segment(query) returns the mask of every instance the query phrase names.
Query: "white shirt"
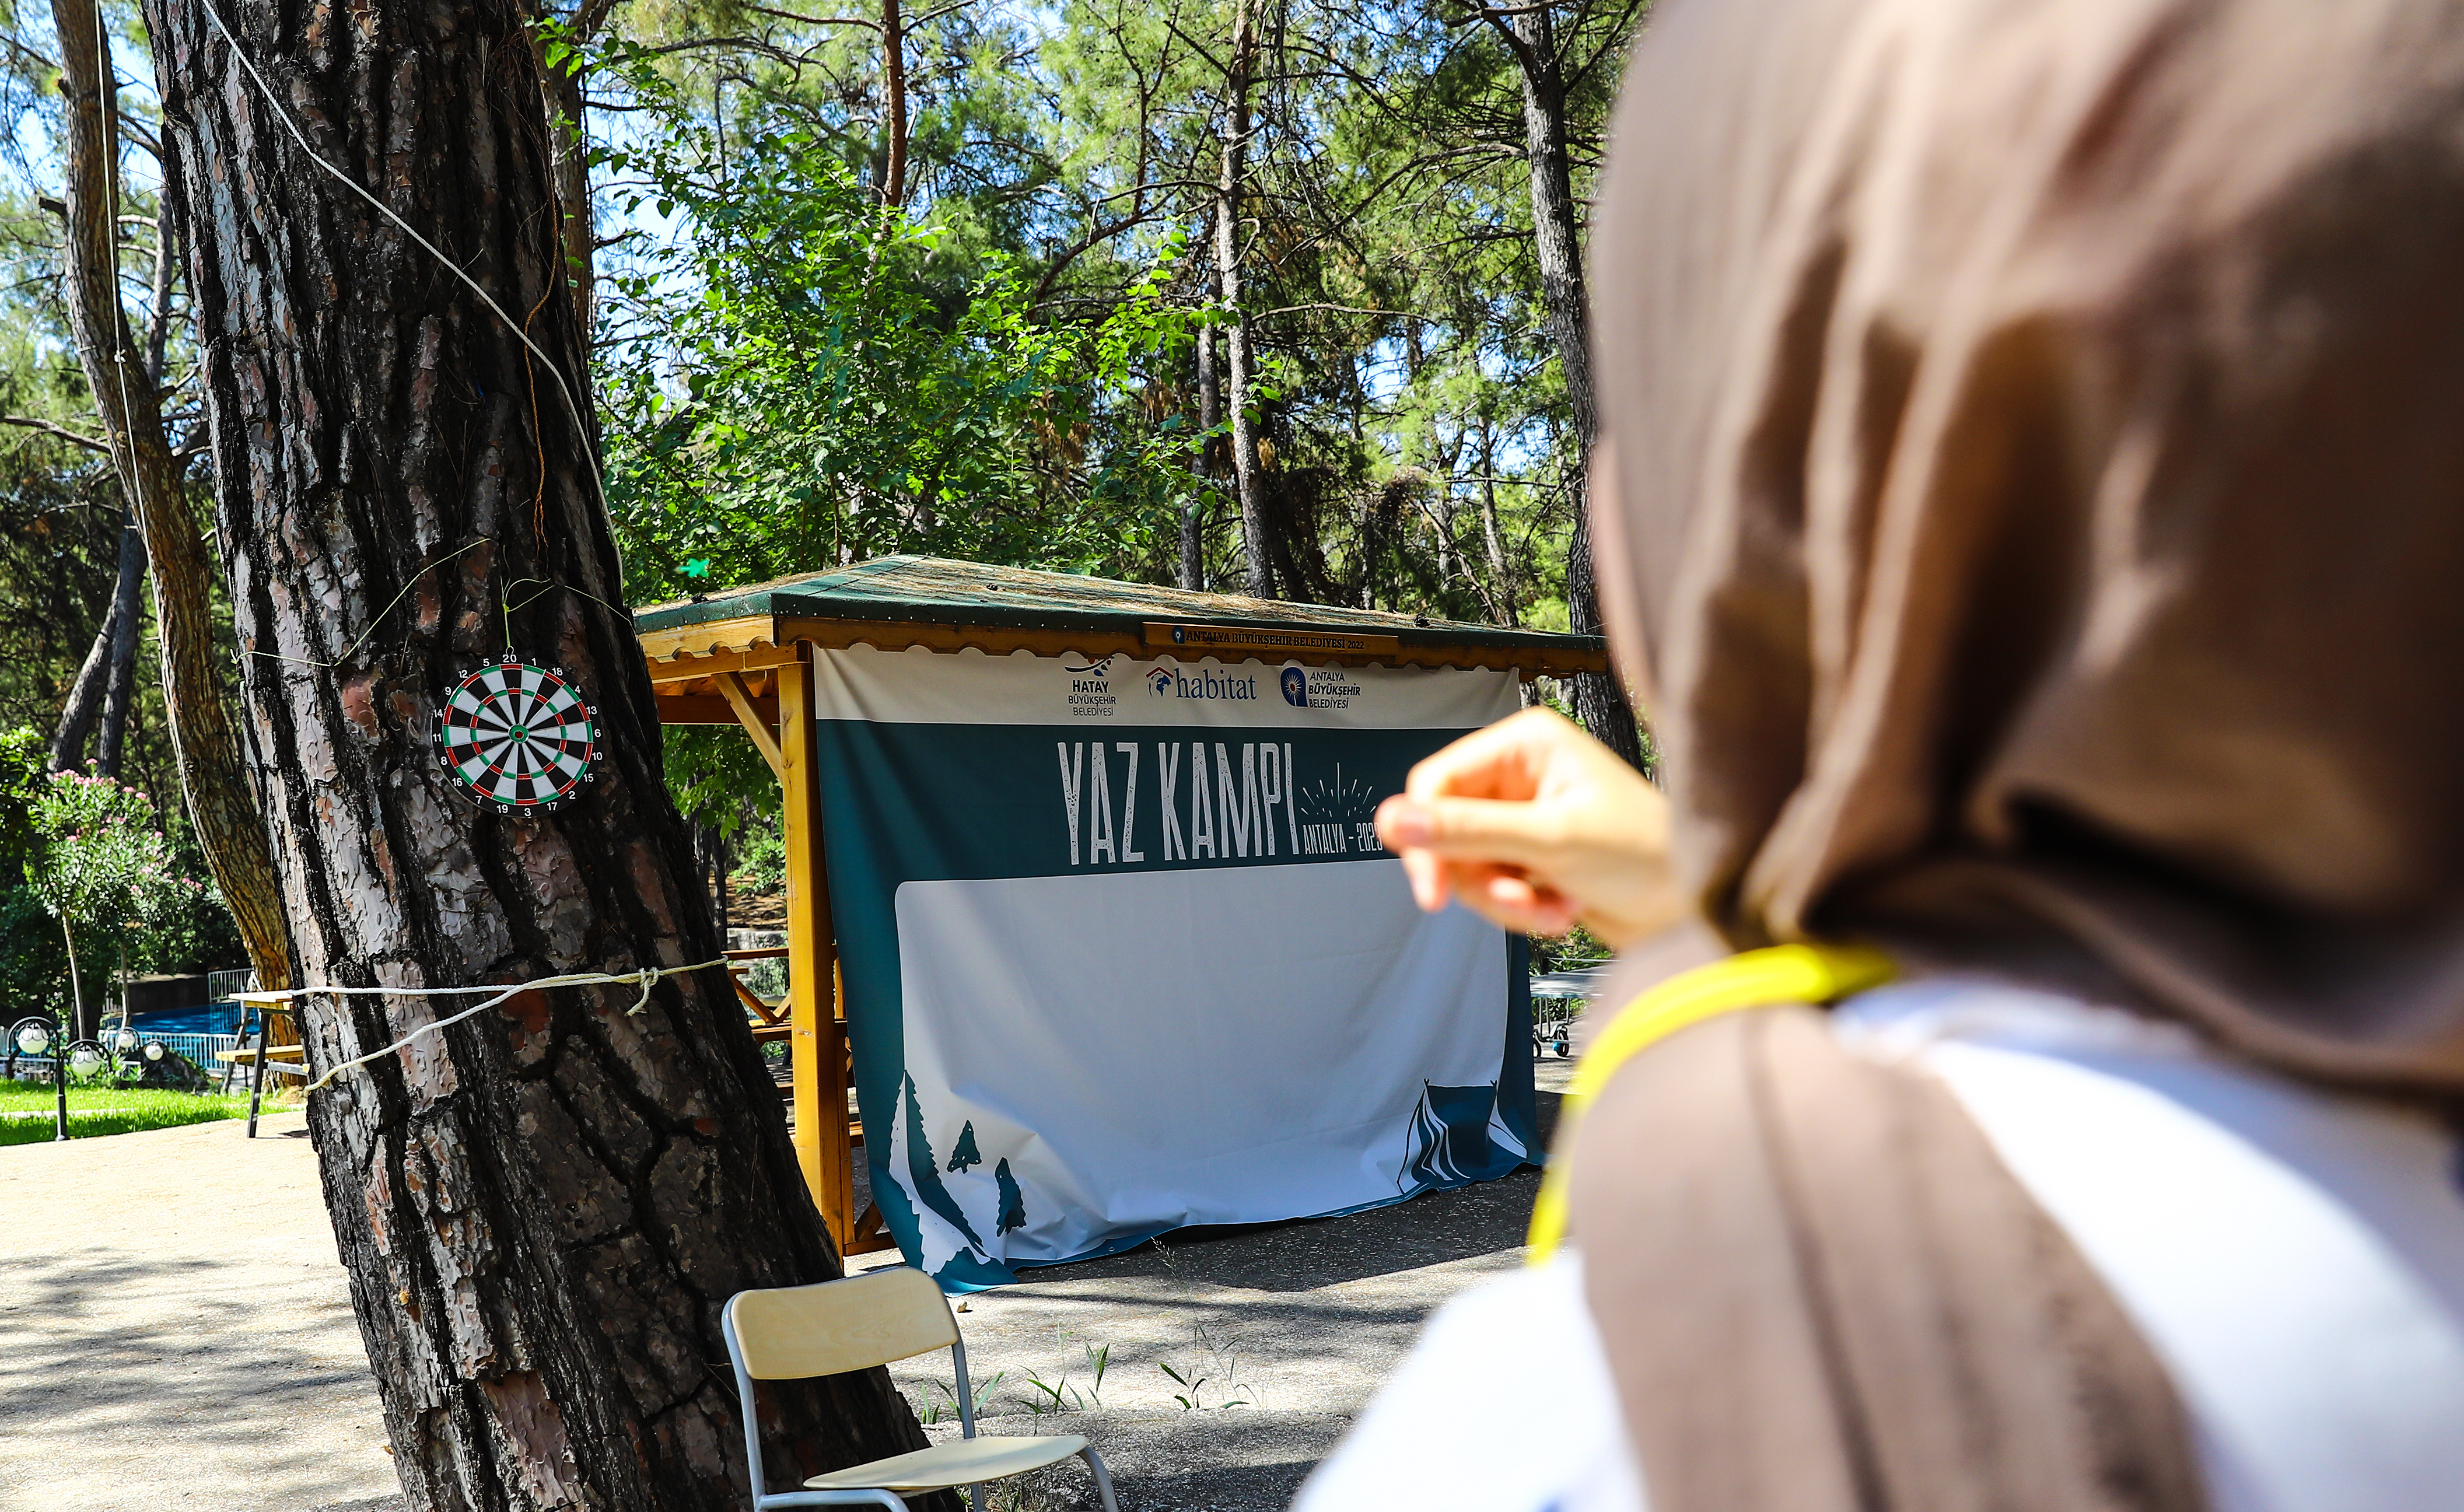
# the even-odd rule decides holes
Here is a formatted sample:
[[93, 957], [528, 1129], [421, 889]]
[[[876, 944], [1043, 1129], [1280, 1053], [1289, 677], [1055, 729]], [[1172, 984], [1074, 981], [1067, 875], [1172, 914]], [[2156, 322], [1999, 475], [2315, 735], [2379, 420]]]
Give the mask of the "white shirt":
[[[2409, 1107], [2318, 1090], [2226, 1058], [2182, 1030], [2056, 997], [1980, 982], [1940, 979], [1879, 989], [1844, 1003], [1830, 1019], [1844, 1046], [1880, 1060], [1911, 1062], [1943, 1078], [2022, 1185], [2068, 1234], [2166, 1365], [2191, 1418], [2217, 1512], [2421, 1512], [2464, 1508], [2464, 1168], [2455, 1132]], [[1640, 1512], [1646, 1502], [1599, 1345], [1582, 1298], [1578, 1257], [1475, 1289], [1444, 1306], [1346, 1440], [1305, 1484], [1294, 1512], [1386, 1506], [1490, 1512]]]

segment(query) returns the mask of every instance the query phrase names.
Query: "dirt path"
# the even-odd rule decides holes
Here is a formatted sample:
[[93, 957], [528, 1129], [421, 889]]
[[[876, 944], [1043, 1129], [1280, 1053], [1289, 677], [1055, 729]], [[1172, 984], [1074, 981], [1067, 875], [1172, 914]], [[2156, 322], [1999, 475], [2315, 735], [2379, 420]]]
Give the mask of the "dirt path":
[[[252, 1142], [236, 1121], [65, 1143], [0, 1148], [0, 1512], [121, 1512], [134, 1506], [197, 1512], [386, 1512], [400, 1506], [374, 1387], [354, 1324], [301, 1114], [271, 1117]], [[1024, 1284], [971, 1298], [961, 1321], [978, 1389], [993, 1381], [986, 1411], [1022, 1415], [1028, 1405], [1082, 1405], [1066, 1431], [1087, 1433], [1113, 1461], [1127, 1512], [1155, 1507], [1277, 1509], [1400, 1355], [1429, 1311], [1459, 1290], [1516, 1263], [1537, 1173], [1342, 1218], [1187, 1235], [1107, 1260], [1034, 1272]], [[919, 1408], [948, 1404], [946, 1356], [892, 1369]], [[1541, 1070], [1546, 1123], [1573, 1063], [1550, 1060]], [[1175, 1400], [1203, 1376], [1197, 1413]], [[1099, 1393], [1088, 1351], [1109, 1352]], [[1049, 1489], [1063, 1506], [1075, 1499], [1067, 1478]], [[1034, 1431], [1023, 1415], [995, 1431]]]
[[64, 1143], [0, 1147], [0, 1507], [10, 1512], [99, 1512], [156, 1507], [189, 1512], [283, 1512], [393, 1494], [397, 1489], [374, 1391], [322, 1204], [302, 1114], [270, 1117], [253, 1142], [236, 1120]]

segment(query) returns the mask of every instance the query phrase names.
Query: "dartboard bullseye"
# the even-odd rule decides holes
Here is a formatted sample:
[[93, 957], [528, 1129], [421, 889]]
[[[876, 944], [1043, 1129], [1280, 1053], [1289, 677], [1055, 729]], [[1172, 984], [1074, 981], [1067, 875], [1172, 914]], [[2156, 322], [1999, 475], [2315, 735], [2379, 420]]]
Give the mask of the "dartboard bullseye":
[[562, 670], [509, 660], [477, 668], [454, 689], [440, 718], [439, 761], [478, 799], [507, 812], [552, 810], [583, 783], [596, 780], [592, 768], [600, 756], [596, 744], [595, 712], [562, 677]]

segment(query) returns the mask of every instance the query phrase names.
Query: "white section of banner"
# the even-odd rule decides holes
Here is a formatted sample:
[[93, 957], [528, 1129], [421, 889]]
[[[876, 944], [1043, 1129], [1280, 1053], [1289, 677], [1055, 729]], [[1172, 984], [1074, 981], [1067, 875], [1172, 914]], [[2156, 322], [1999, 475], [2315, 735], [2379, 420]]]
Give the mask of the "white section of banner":
[[[896, 893], [907, 1062], [934, 1169], [994, 1260], [1015, 1264], [1077, 1258], [1114, 1240], [1191, 1223], [1269, 1222], [1396, 1199], [1423, 1085], [1485, 1086], [1497, 1083], [1505, 1052], [1507, 951], [1503, 931], [1458, 908], [1432, 917], [1414, 908], [1398, 863], [1392, 860], [1201, 871], [907, 883]], [[923, 1228], [923, 1268], [935, 1274], [967, 1241], [910, 1192]], [[890, 1156], [892, 1179], [910, 1184], [908, 1121], [902, 1107]], [[1501, 1125], [1489, 1136], [1513, 1149]]]
[[1444, 668], [1306, 667], [1252, 661], [1227, 666], [1211, 658], [1196, 661], [1035, 656], [1024, 651], [996, 658], [971, 648], [951, 654], [916, 647], [895, 653], [861, 646], [819, 651], [816, 658], [818, 717], [905, 724], [1237, 727], [1289, 729], [1464, 729], [1484, 726], [1517, 711], [1516, 678], [1510, 671]]

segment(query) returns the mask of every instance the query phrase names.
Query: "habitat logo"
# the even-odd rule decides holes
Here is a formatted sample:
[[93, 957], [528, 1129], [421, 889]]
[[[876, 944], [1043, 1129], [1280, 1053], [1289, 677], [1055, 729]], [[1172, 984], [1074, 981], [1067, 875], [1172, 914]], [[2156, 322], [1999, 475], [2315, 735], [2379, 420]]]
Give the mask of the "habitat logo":
[[1281, 691], [1286, 702], [1293, 707], [1307, 708], [1309, 704], [1307, 677], [1305, 671], [1300, 667], [1289, 667], [1283, 669], [1281, 676]]
[[1147, 679], [1154, 696], [1206, 700], [1258, 700], [1255, 675], [1234, 677], [1202, 668], [1193, 674], [1158, 667]]

